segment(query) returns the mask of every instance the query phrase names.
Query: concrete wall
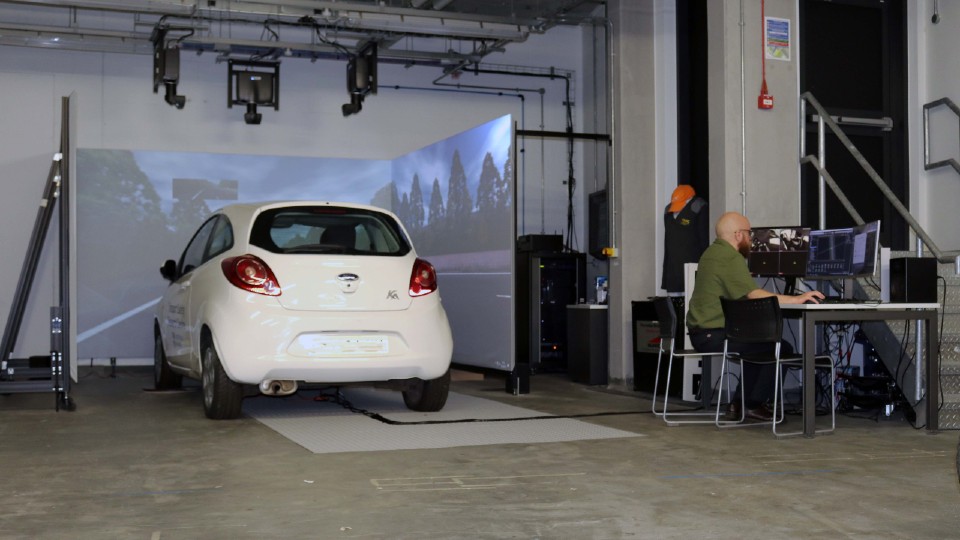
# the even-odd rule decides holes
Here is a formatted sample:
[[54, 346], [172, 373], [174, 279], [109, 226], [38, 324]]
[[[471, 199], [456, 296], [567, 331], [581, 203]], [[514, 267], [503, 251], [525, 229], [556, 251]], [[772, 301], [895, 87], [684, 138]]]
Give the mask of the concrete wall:
[[610, 356], [609, 375], [612, 384], [625, 384], [632, 380], [632, 343], [630, 301], [643, 299], [656, 293], [656, 277], [660, 259], [656, 256], [658, 243], [657, 229], [663, 189], [657, 187], [657, 143], [672, 144], [657, 139], [657, 107], [659, 98], [655, 69], [659, 43], [657, 38], [658, 24], [656, 7], [660, 4], [653, 0], [636, 1], [621, 0], [610, 2], [610, 17], [613, 22], [611, 64], [613, 91], [613, 182], [610, 206], [612, 217], [611, 243], [618, 251], [618, 256], [609, 261], [611, 289], [609, 299]]
[[[709, 63], [710, 205], [712, 222], [725, 211], [744, 212], [755, 226], [798, 224], [800, 218], [797, 158], [799, 139], [797, 124], [799, 86], [797, 36], [796, 0], [770, 0], [765, 3], [765, 16], [790, 19], [793, 44], [790, 61], [766, 60], [767, 92], [775, 97], [773, 110], [762, 110], [756, 105], [762, 82], [761, 46], [761, 0], [725, 0], [721, 2], [708, 2]], [[741, 15], [744, 23], [741, 36]]]

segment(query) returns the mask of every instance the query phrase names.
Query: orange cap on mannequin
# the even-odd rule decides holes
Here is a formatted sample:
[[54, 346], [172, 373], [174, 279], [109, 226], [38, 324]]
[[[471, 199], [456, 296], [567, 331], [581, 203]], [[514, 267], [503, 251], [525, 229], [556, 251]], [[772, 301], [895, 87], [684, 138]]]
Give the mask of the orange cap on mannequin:
[[683, 209], [687, 202], [695, 196], [695, 192], [691, 185], [681, 184], [674, 191], [671, 198], [671, 203], [669, 208], [669, 212], [674, 213], [678, 212]]

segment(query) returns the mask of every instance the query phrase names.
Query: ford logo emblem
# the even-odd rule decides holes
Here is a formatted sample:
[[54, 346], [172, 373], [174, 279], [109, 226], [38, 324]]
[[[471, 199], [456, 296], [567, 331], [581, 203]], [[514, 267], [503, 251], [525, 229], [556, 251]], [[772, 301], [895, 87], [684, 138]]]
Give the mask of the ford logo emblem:
[[355, 274], [351, 273], [343, 273], [339, 275], [338, 274], [337, 279], [341, 281], [350, 282], [359, 280], [359, 276]]

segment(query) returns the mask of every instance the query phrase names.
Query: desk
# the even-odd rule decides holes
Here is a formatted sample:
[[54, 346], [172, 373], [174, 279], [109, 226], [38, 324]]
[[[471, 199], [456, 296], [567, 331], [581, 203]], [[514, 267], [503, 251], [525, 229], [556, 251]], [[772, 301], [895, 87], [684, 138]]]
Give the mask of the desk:
[[816, 324], [821, 322], [919, 320], [925, 323], [925, 341], [924, 346], [926, 362], [923, 368], [926, 374], [926, 430], [931, 431], [938, 431], [939, 374], [937, 364], [938, 328], [937, 324], [939, 303], [865, 303], [863, 304], [782, 304], [781, 309], [786, 316], [799, 314], [802, 320], [803, 350], [802, 384], [803, 388], [803, 432], [806, 437], [813, 437], [815, 432], [815, 385], [814, 381], [815, 333]]

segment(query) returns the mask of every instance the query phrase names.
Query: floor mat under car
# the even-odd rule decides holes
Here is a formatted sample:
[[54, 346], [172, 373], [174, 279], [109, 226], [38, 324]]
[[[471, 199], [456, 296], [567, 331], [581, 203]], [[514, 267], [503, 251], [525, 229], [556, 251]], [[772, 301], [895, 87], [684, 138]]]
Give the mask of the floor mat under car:
[[471, 396], [451, 392], [443, 410], [431, 414], [407, 410], [400, 392], [361, 388], [350, 388], [342, 390], [342, 397], [347, 406], [330, 399], [318, 398], [319, 392], [302, 392], [286, 398], [257, 397], [244, 400], [243, 413], [314, 453], [324, 453], [439, 448], [496, 444], [553, 442], [642, 436], [640, 434], [597, 425], [571, 418], [553, 417], [544, 413]]

